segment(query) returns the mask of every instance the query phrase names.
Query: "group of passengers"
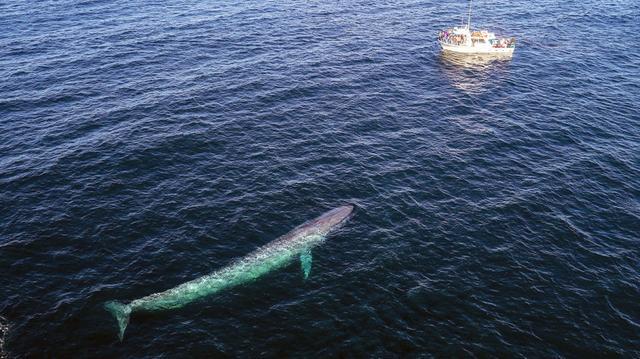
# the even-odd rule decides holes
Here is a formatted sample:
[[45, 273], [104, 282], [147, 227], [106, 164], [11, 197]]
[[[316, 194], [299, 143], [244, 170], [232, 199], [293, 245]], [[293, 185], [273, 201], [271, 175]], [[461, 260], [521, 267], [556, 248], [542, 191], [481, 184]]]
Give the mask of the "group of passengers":
[[[466, 36], [463, 34], [456, 34], [447, 30], [439, 32], [438, 36], [438, 40], [445, 43], [458, 46], [466, 44]], [[488, 40], [492, 47], [497, 48], [510, 48], [515, 47], [515, 38], [508, 39], [492, 39]], [[474, 32], [472, 35], [472, 46], [476, 46], [476, 42], [479, 41], [483, 43], [486, 41], [486, 36], [479, 32]]]
[[438, 39], [440, 42], [444, 42], [450, 44], [456, 45], [460, 45], [464, 44], [466, 40], [464, 35], [460, 34], [455, 34], [450, 32], [446, 30], [439, 32]]
[[515, 47], [515, 38], [505, 39], [507, 38], [503, 38], [501, 39], [496, 39], [492, 41], [491, 42], [492, 47], [497, 48], [510, 48]]

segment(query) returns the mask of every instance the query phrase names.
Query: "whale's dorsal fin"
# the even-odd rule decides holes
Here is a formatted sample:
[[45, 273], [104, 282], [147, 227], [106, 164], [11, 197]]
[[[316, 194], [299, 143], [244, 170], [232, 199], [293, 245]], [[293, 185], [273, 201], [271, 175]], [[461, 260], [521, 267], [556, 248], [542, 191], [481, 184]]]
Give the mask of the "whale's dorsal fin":
[[307, 249], [300, 254], [300, 258], [304, 279], [307, 279], [310, 273], [312, 264], [312, 257], [310, 249]]

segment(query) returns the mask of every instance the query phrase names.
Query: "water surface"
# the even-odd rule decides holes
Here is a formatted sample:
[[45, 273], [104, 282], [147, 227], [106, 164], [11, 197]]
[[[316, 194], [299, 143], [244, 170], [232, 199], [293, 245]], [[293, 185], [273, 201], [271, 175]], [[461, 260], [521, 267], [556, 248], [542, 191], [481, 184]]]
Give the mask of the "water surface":
[[[9, 329], [0, 348], [13, 356], [98, 357], [255, 356], [387, 356], [411, 354], [525, 356], [640, 355], [640, 117], [640, 49], [634, 34], [640, 32], [640, 5], [635, 1], [479, 1], [472, 22], [519, 39], [512, 61], [458, 63], [440, 54], [434, 40], [439, 29], [461, 22], [466, 3], [424, 1], [266, 2], [237, 4], [205, 1], [65, 1], [17, 2], [0, 3], [0, 269], [0, 313]], [[360, 207], [348, 224], [315, 251], [311, 278], [304, 282], [297, 264], [254, 282], [172, 312], [134, 315], [122, 343], [118, 343], [115, 322], [101, 306], [108, 299], [130, 300], [167, 289], [213, 271], [281, 235], [297, 225], [347, 201]]]

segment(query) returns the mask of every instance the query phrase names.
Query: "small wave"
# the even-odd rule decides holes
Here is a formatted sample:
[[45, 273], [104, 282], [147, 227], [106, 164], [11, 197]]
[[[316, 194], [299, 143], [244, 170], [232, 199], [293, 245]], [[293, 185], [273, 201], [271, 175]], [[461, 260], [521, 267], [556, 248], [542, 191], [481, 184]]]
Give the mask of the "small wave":
[[460, 120], [455, 121], [462, 129], [465, 132], [472, 134], [481, 134], [488, 133], [493, 131], [490, 127], [474, 122], [460, 119]]
[[4, 318], [0, 316], [0, 359], [7, 359], [8, 355], [6, 351], [5, 350], [5, 339], [9, 329], [9, 326], [7, 322]]

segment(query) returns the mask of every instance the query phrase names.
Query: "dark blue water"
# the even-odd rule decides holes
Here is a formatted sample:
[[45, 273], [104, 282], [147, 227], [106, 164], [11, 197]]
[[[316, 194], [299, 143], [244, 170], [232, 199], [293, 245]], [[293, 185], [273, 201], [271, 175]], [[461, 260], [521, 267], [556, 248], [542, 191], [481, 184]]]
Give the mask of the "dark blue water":
[[[636, 1], [481, 1], [476, 6], [473, 22], [519, 39], [512, 61], [457, 61], [441, 55], [434, 40], [438, 29], [459, 23], [467, 3], [428, 1], [267, 2], [156, 1], [63, 1], [11, 1], [0, 3], [0, 342], [4, 355], [19, 357], [333, 356], [374, 357], [431, 354], [438, 356], [640, 356], [640, 46], [640, 4]], [[107, 299], [130, 300], [166, 289], [211, 272], [330, 209], [350, 201], [360, 206], [348, 224], [315, 251], [311, 278], [303, 282], [298, 263], [251, 283], [170, 312], [134, 314], [122, 343], [118, 342], [115, 322], [101, 306]]]

